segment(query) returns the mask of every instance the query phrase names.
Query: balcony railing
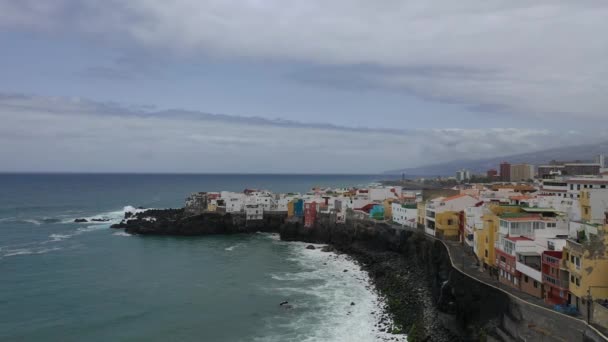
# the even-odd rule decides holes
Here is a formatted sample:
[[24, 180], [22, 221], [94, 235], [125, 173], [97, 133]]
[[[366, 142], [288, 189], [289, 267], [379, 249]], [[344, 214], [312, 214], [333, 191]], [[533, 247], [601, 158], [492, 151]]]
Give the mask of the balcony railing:
[[569, 287], [569, 282], [566, 280], [561, 280], [545, 274], [543, 274], [543, 282], [546, 283], [559, 287], [563, 289], [568, 289]]

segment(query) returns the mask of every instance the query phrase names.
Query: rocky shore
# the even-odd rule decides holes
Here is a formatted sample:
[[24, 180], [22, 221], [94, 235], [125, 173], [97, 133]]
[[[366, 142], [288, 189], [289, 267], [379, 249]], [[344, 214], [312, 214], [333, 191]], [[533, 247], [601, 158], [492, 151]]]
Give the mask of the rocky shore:
[[328, 216], [321, 215], [313, 227], [304, 227], [300, 220], [287, 219], [284, 213], [265, 213], [264, 220], [247, 222], [242, 214], [207, 213], [195, 216], [185, 216], [182, 209], [167, 209], [142, 212], [127, 216], [122, 222], [111, 227], [125, 230], [128, 234], [151, 235], [199, 235], [253, 233], [258, 231], [280, 233], [281, 240], [328, 244], [338, 252], [352, 256], [368, 273], [378, 291], [386, 300], [387, 310], [392, 316], [393, 325], [389, 324], [389, 317], [381, 318], [377, 328], [395, 333], [412, 333], [409, 341], [460, 341], [479, 340], [485, 332], [484, 328], [493, 324], [490, 316], [482, 317], [479, 310], [471, 309], [480, 304], [473, 298], [467, 298], [468, 302], [460, 302], [457, 298], [457, 291], [450, 283], [459, 281], [453, 278], [447, 253], [441, 247], [425, 238], [422, 233], [398, 230], [388, 225], [350, 219], [344, 224], [337, 224]]

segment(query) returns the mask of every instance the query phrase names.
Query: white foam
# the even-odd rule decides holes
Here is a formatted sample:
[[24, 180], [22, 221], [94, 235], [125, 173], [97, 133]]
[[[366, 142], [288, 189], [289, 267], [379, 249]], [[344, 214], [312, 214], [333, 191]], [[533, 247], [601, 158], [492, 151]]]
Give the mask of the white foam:
[[8, 257], [21, 255], [40, 254], [44, 254], [53, 251], [61, 250], [61, 248], [57, 247], [53, 247], [51, 248], [33, 248], [27, 249], [29, 248], [18, 249], [8, 250], [1, 255], [0, 258], [3, 257]]
[[52, 242], [56, 242], [71, 238], [74, 235], [72, 234], [52, 234], [48, 237], [50, 237]]
[[[61, 223], [74, 223], [74, 219], [83, 218], [89, 222], [82, 222], [85, 224], [108, 225], [118, 223], [123, 220], [126, 213], [134, 213], [132, 214], [143, 212], [150, 209], [144, 209], [136, 208], [132, 206], [128, 205], [121, 210], [106, 212], [92, 216], [86, 217], [75, 217], [64, 219]], [[104, 219], [109, 221], [91, 221], [94, 219]]]
[[376, 325], [382, 316], [383, 301], [371, 284], [369, 276], [349, 256], [331, 253], [321, 252], [317, 245], [315, 250], [306, 250], [307, 243], [289, 243], [293, 249], [293, 255], [289, 260], [299, 263], [305, 271], [274, 274], [270, 276], [280, 283], [269, 290], [287, 297], [294, 296], [310, 298], [306, 303], [289, 302], [294, 305], [294, 310], [302, 310], [287, 324], [290, 331], [295, 331], [294, 336], [263, 337], [263, 341], [284, 341], [288, 340], [307, 341], [354, 341], [384, 341], [389, 340], [406, 341], [406, 335], [394, 335], [387, 332], [381, 332]]
[[111, 235], [118, 236], [123, 236], [125, 237], [132, 236], [132, 235], [125, 232], [116, 232]]
[[243, 243], [238, 243], [236, 244], [225, 248], [226, 251], [232, 251], [236, 248], [240, 247], [242, 244]]

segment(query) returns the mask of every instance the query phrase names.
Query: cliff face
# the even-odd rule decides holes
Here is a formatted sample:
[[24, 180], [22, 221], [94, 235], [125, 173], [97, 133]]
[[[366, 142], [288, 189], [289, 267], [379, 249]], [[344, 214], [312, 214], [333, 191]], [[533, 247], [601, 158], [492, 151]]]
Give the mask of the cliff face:
[[357, 260], [368, 272], [380, 293], [385, 296], [389, 311], [393, 314], [395, 323], [407, 333], [412, 325], [431, 341], [473, 341], [489, 339], [509, 341], [513, 340], [580, 341], [584, 329], [574, 324], [565, 328], [563, 323], [571, 323], [540, 308], [516, 301], [503, 292], [464, 275], [453, 268], [446, 248], [441, 242], [426, 237], [424, 233], [398, 229], [386, 224], [355, 220], [349, 220], [344, 224], [335, 224], [328, 215], [320, 215], [313, 227], [305, 227], [300, 220], [286, 220], [285, 214], [265, 214], [264, 221], [246, 222], [244, 215], [209, 213], [185, 218], [180, 210], [159, 210], [137, 214], [133, 220], [112, 227], [123, 228], [131, 234], [193, 235], [249, 233], [259, 231], [280, 233], [281, 240], [331, 244], [340, 252], [347, 253]]

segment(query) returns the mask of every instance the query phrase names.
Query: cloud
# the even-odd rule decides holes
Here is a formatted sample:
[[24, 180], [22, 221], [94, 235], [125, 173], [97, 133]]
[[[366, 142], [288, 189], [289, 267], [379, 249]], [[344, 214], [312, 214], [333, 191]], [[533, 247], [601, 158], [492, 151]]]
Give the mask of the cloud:
[[[552, 118], [556, 116], [606, 119], [608, 83], [608, 47], [601, 35], [608, 30], [608, 3], [601, 1], [544, 0], [529, 2], [497, 1], [410, 1], [390, 0], [381, 2], [361, 0], [309, 1], [259, 0], [175, 0], [88, 1], [60, 0], [49, 2], [0, 0], [0, 26], [74, 30], [84, 34], [104, 37], [111, 41], [123, 41], [169, 54], [198, 56], [211, 55], [233, 58], [252, 58], [268, 61], [298, 61], [325, 68], [327, 75], [300, 75], [300, 79], [332, 83], [337, 86], [361, 88], [381, 86], [393, 88], [429, 99], [466, 104], [469, 108]], [[114, 72], [107, 70], [92, 70], [93, 74], [111, 76]], [[363, 72], [352, 70], [362, 65], [371, 66]]]
[[124, 106], [113, 103], [103, 103], [80, 99], [54, 98], [24, 95], [0, 94], [0, 157], [3, 161], [1, 171], [191, 172], [311, 172], [374, 173], [390, 169], [436, 163], [442, 161], [506, 155], [552, 147], [592, 141], [590, 135], [577, 132], [562, 133], [543, 130], [497, 129], [450, 129], [416, 130], [365, 129], [320, 124], [313, 124], [180, 111], [153, 111], [140, 106]]

